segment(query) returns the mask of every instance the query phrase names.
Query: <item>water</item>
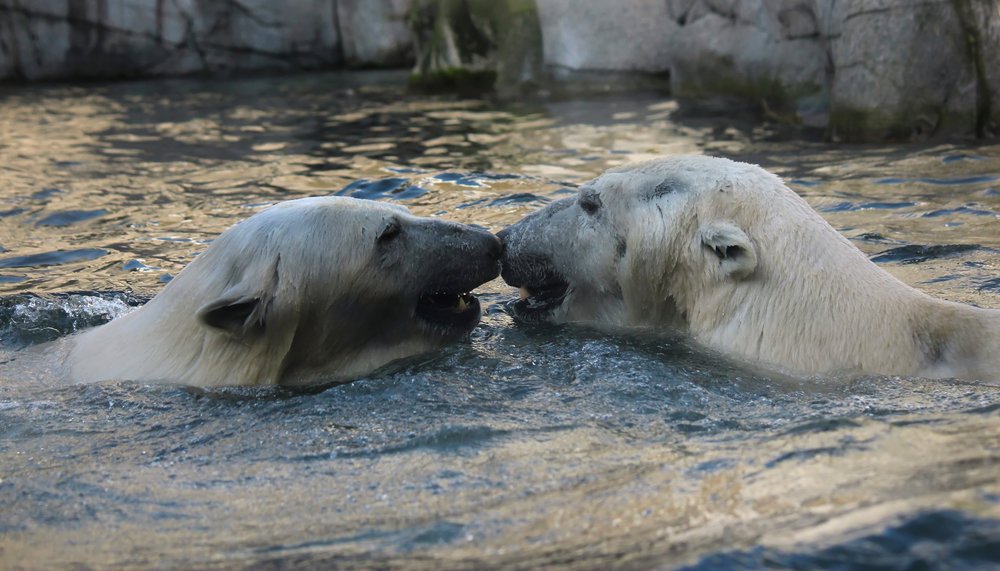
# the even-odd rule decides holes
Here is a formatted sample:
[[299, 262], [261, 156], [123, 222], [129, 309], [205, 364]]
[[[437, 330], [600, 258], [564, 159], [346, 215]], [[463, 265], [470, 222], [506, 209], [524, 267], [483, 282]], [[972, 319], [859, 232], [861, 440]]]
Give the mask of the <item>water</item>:
[[615, 334], [579, 328], [517, 325], [502, 308], [516, 294], [498, 280], [483, 287], [484, 320], [468, 341], [344, 385], [299, 392], [273, 388], [212, 390], [122, 382], [70, 387], [58, 381], [56, 358], [43, 343], [110, 319], [144, 302], [224, 228], [274, 201], [310, 195], [341, 194], [406, 203], [414, 212], [498, 229], [568, 192], [609, 166], [669, 153], [703, 152], [756, 162], [780, 174], [836, 227], [899, 278], [939, 297], [1000, 308], [1000, 146], [959, 141], [928, 146], [832, 146], [807, 133], [692, 112], [656, 95], [502, 106], [491, 101], [408, 95], [398, 74], [369, 73], [213, 82], [185, 80], [65, 87], [6, 88], [0, 103], [0, 567], [51, 568], [683, 568], [1000, 568], [1000, 390], [984, 383], [891, 378], [794, 378], [739, 366], [679, 338], [636, 332]]

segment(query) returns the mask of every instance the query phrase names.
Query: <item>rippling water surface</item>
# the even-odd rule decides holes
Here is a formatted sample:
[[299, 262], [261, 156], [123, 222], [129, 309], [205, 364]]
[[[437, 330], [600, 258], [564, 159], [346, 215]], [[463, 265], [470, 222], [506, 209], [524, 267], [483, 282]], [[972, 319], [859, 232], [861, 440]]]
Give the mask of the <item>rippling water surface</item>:
[[370, 73], [214, 82], [183, 80], [74, 87], [6, 88], [0, 103], [0, 568], [542, 568], [980, 568], [1000, 565], [1000, 390], [988, 384], [899, 378], [792, 378], [738, 366], [680, 339], [514, 324], [502, 308], [516, 294], [498, 280], [483, 287], [484, 320], [468, 341], [349, 384], [307, 392], [272, 389], [212, 390], [119, 382], [70, 387], [59, 382], [44, 342], [105, 321], [143, 303], [226, 227], [276, 200], [337, 193], [401, 203], [416, 213], [500, 229], [613, 165], [670, 153], [703, 152], [756, 162], [780, 174], [837, 228], [897, 277], [933, 295], [988, 307], [1000, 307], [1000, 147], [962, 142], [932, 145], [844, 147], [735, 118], [701, 117], [656, 94], [518, 105], [407, 94], [399, 75]]

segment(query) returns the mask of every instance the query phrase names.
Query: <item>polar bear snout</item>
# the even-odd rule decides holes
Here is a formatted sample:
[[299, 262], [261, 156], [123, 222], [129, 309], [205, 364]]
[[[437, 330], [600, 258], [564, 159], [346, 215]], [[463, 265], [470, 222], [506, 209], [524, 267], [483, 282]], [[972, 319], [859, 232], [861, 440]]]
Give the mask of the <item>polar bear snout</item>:
[[498, 276], [503, 248], [501, 241], [491, 233], [481, 228], [437, 220], [422, 220], [417, 222], [411, 250], [415, 255], [419, 255], [424, 261], [421, 265], [423, 276], [424, 289], [437, 289], [466, 292]]
[[574, 197], [559, 200], [538, 211], [527, 216], [518, 222], [500, 231], [497, 235], [502, 244], [501, 275], [508, 284], [517, 287], [530, 284], [551, 281], [555, 278], [563, 279], [556, 272], [553, 257], [554, 249], [560, 238], [565, 238], [564, 228], [559, 223], [553, 224], [553, 218], [567, 216], [569, 210], [578, 200]]
[[418, 289], [413, 312], [430, 335], [448, 340], [467, 334], [479, 321], [481, 310], [480, 302], [471, 292], [475, 288], [499, 275], [501, 254], [503, 247], [499, 239], [491, 233], [481, 228], [431, 219], [410, 219], [412, 225], [402, 231], [410, 235], [410, 243], [403, 255], [407, 258], [420, 258], [424, 261], [414, 270], [413, 283]]
[[567, 198], [556, 202], [499, 232], [498, 236], [503, 244], [501, 263], [501, 276], [507, 284], [520, 289], [520, 300], [511, 306], [515, 316], [525, 321], [536, 321], [544, 319], [562, 304], [570, 288], [570, 284], [556, 262], [556, 256], [559, 252], [558, 237], [549, 235], [553, 230], [560, 232], [560, 226], [551, 224], [553, 218], [568, 215], [570, 209], [576, 202], [576, 198]]

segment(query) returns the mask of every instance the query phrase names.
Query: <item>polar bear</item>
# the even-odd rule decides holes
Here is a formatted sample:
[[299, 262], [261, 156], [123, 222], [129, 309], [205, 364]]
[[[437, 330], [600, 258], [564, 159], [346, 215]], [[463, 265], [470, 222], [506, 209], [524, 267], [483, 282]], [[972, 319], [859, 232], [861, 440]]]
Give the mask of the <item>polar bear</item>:
[[147, 382], [163, 381], [202, 386], [235, 385], [303, 385], [319, 381], [350, 380], [400, 358], [436, 349], [467, 335], [480, 320], [479, 300], [467, 292], [498, 275], [501, 243], [489, 232], [464, 225], [410, 215], [405, 207], [344, 197], [317, 197], [287, 201], [270, 207], [229, 228], [144, 307], [71, 339], [66, 372], [75, 381], [128, 380]]
[[867, 258], [774, 175], [754, 165], [703, 156], [676, 156], [609, 170], [580, 188], [577, 196], [553, 203], [499, 233], [505, 247], [501, 275], [508, 284], [521, 288], [522, 299], [513, 306], [515, 316], [523, 319], [678, 328], [712, 349], [793, 372], [810, 374], [835, 372], [988, 379], [1000, 379], [1000, 312], [935, 299], [901, 282]]

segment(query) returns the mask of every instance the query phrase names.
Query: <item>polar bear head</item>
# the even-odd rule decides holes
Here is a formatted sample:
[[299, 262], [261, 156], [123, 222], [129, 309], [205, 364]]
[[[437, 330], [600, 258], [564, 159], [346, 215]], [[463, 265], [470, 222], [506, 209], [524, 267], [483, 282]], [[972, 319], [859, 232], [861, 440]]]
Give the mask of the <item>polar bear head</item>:
[[679, 156], [612, 169], [580, 187], [577, 196], [562, 199], [527, 217], [499, 234], [505, 245], [502, 276], [510, 284], [521, 288], [521, 300], [513, 306], [516, 315], [527, 320], [581, 321], [620, 324], [678, 324], [693, 318], [693, 299], [705, 293], [736, 288], [759, 272], [762, 256], [754, 236], [772, 220], [779, 209], [796, 208], [818, 218], [808, 207], [799, 208], [794, 201], [802, 202], [773, 175], [755, 166], [718, 158], [698, 156]]
[[78, 379], [168, 380], [198, 385], [239, 384], [302, 384], [316, 378], [345, 378], [364, 374], [390, 361], [437, 348], [464, 336], [479, 322], [480, 304], [469, 291], [498, 275], [501, 243], [485, 230], [435, 219], [415, 217], [401, 206], [349, 198], [321, 197], [282, 202], [240, 222], [221, 235], [143, 308], [80, 338], [73, 352], [73, 367]]
[[[481, 306], [470, 290], [497, 275], [501, 244], [489, 232], [460, 224], [413, 216], [402, 206], [341, 197], [322, 197], [293, 200], [275, 205], [227, 230], [186, 273], [198, 269], [198, 287], [204, 296], [195, 316], [201, 325], [220, 333], [240, 337], [264, 332], [271, 324], [295, 317], [298, 327], [307, 329], [312, 337], [321, 334], [339, 337], [339, 342], [392, 343], [417, 337], [447, 342], [468, 333], [478, 322]], [[177, 288], [190, 279], [182, 272], [172, 287]], [[337, 330], [324, 332], [336, 323]]]
[[514, 315], [527, 320], [540, 319], [669, 328], [692, 334], [697, 341], [720, 352], [798, 372], [860, 371], [870, 373], [995, 378], [1000, 352], [1000, 312], [935, 299], [901, 282], [872, 261], [775, 176], [754, 165], [703, 156], [678, 156], [609, 170], [580, 188], [577, 196], [555, 202], [499, 233], [505, 245], [502, 274], [507, 283], [521, 288], [522, 299], [513, 305]]

